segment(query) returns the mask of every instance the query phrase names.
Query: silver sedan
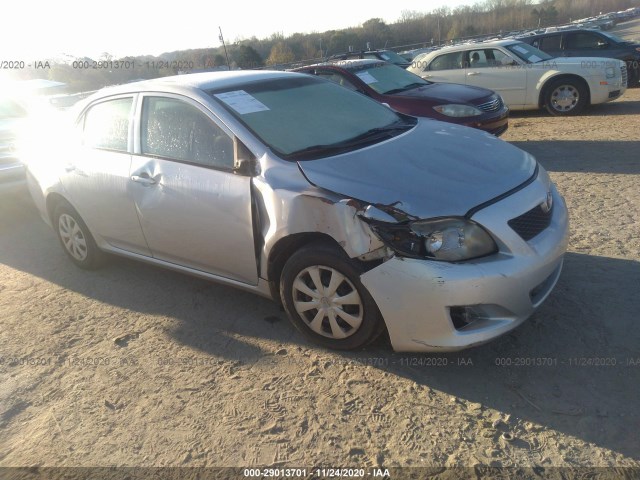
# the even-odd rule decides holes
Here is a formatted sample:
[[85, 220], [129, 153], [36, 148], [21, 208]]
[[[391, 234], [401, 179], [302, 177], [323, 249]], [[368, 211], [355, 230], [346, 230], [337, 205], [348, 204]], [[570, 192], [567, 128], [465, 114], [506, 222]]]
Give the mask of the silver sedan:
[[320, 78], [287, 72], [227, 72], [178, 76], [103, 89], [76, 108], [75, 123], [54, 157], [29, 160], [29, 187], [44, 220], [53, 226], [68, 257], [81, 268], [95, 268], [104, 261], [106, 252], [126, 256], [256, 292], [282, 303], [294, 325], [309, 339], [332, 349], [362, 348], [386, 330], [395, 350], [414, 351], [458, 350], [490, 340], [518, 326], [545, 300], [558, 280], [567, 243], [568, 221], [565, 204], [543, 168], [528, 154], [492, 136], [469, 128], [402, 115], [369, 99]]

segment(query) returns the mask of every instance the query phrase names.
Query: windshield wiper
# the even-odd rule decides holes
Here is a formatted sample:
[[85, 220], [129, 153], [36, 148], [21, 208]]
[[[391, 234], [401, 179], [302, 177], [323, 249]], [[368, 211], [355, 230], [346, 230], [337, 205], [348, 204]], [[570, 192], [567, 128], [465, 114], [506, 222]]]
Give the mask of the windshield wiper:
[[390, 90], [386, 92], [383, 93], [386, 95], [390, 95], [417, 88], [423, 86], [427, 85], [426, 83], [414, 82], [403, 87]]
[[295, 151], [284, 156], [289, 159], [301, 159], [305, 157], [313, 156], [320, 153], [338, 153], [366, 143], [379, 140], [386, 137], [391, 137], [390, 133], [399, 130], [403, 131], [413, 127], [414, 124], [401, 121], [382, 127], [376, 127], [356, 136], [346, 140], [332, 144], [320, 144], [311, 146]]

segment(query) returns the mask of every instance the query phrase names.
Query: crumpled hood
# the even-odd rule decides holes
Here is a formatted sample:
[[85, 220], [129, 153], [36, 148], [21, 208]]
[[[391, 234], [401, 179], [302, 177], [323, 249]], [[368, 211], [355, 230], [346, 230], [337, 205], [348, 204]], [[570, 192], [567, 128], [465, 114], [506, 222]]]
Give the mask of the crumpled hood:
[[409, 215], [421, 218], [455, 215], [462, 216], [472, 208], [503, 194], [527, 181], [535, 173], [536, 161], [531, 155], [493, 136], [474, 129], [428, 119], [420, 119], [416, 127], [409, 131], [391, 139], [356, 151], [321, 159], [298, 162], [300, 168], [310, 182], [319, 187], [372, 204], [391, 205]]

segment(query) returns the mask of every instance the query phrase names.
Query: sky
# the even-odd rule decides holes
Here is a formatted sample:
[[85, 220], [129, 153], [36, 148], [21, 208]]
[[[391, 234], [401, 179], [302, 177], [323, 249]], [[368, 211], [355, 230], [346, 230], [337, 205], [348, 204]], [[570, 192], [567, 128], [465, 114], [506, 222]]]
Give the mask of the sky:
[[3, 25], [0, 31], [0, 61], [19, 61], [32, 62], [65, 54], [97, 58], [105, 51], [116, 57], [130, 55], [157, 55], [167, 51], [220, 46], [218, 27], [221, 27], [227, 43], [254, 36], [262, 38], [278, 32], [287, 35], [298, 32], [305, 33], [356, 26], [371, 18], [378, 17], [389, 23], [397, 21], [403, 10], [415, 10], [425, 13], [442, 6], [454, 7], [465, 4], [473, 4], [476, 0], [407, 0], [362, 6], [361, 2], [348, 2], [337, 0], [283, 2], [267, 1], [251, 2], [215, 0], [207, 3], [197, 0], [184, 0], [169, 2], [142, 0], [109, 0], [98, 3], [74, 0], [60, 0], [53, 2], [26, 0], [13, 0], [3, 7]]

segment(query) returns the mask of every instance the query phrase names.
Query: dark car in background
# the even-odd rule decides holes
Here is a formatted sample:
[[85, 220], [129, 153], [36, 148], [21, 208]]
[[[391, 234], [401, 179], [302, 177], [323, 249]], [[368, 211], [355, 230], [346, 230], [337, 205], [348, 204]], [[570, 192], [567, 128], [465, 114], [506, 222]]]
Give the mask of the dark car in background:
[[15, 190], [21, 188], [25, 185], [25, 167], [18, 157], [17, 152], [17, 146], [19, 133], [25, 121], [27, 114], [26, 110], [17, 102], [9, 98], [0, 98], [0, 194]]
[[433, 83], [422, 79], [416, 75], [389, 63], [372, 60], [348, 60], [314, 65], [299, 68], [294, 71], [316, 75], [339, 84], [349, 89], [363, 94], [389, 106], [399, 112], [413, 116], [426, 117], [480, 129], [498, 136], [507, 131], [509, 110], [499, 95], [488, 89], [457, 84]]
[[394, 51], [388, 50], [369, 50], [367, 51], [363, 51], [349, 52], [333, 55], [328, 58], [328, 60], [342, 60], [365, 59], [371, 59], [380, 60], [394, 64], [402, 68], [407, 68], [412, 63]]
[[587, 29], [573, 29], [527, 36], [518, 39], [523, 42], [531, 45], [554, 57], [596, 57], [615, 58], [626, 62], [628, 73], [628, 87], [639, 87], [640, 75], [640, 43], [635, 41], [626, 41], [611, 33]]

